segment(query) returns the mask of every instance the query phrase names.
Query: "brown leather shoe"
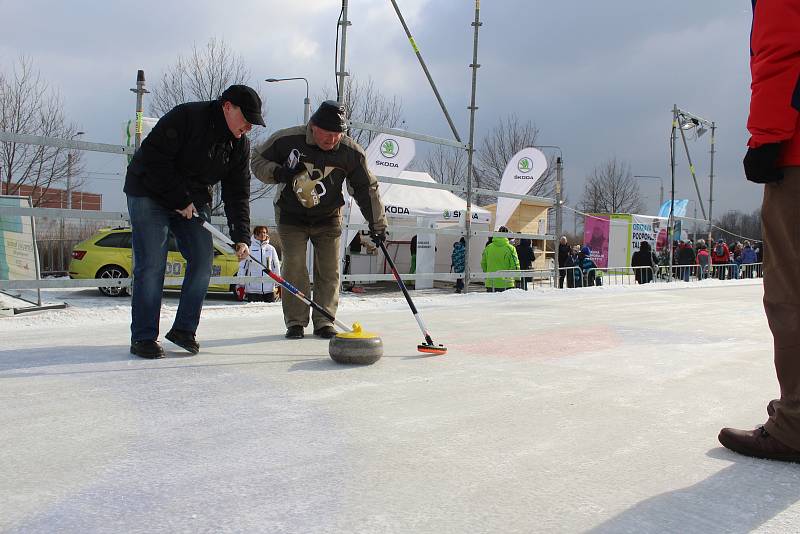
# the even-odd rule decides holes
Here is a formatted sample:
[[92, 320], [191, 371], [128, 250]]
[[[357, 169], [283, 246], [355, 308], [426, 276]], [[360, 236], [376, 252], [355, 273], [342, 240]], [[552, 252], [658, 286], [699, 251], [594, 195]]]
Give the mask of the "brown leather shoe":
[[727, 448], [737, 453], [752, 457], [792, 462], [800, 462], [800, 452], [785, 445], [769, 434], [765, 427], [761, 426], [753, 430], [741, 430], [729, 428], [723, 428], [718, 437], [720, 443]]
[[773, 416], [775, 412], [774, 404], [779, 401], [777, 400], [779, 399], [773, 399], [768, 403], [767, 408], [767, 412], [769, 417]]

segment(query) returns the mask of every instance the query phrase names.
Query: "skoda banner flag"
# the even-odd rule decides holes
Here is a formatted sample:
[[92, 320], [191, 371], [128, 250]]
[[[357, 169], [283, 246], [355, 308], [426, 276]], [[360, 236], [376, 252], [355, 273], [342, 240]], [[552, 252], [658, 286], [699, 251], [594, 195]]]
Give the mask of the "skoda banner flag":
[[[508, 193], [523, 194], [527, 193], [547, 168], [547, 160], [544, 154], [538, 149], [530, 147], [521, 150], [511, 158], [506, 167], [501, 180], [499, 191]], [[498, 197], [495, 221], [495, 230], [506, 224], [521, 200], [517, 199]]]
[[[368, 169], [375, 175], [393, 178], [399, 176], [405, 169], [414, 157], [415, 153], [415, 145], [414, 140], [390, 134], [380, 133], [374, 138], [365, 151]], [[345, 188], [345, 224], [350, 224], [351, 216], [353, 209], [353, 199]], [[358, 231], [348, 229], [346, 237], [341, 243], [342, 249], [341, 258], [345, 257], [344, 249], [350, 242]]]
[[367, 165], [370, 171], [379, 176], [396, 177], [404, 170], [414, 157], [415, 153], [415, 145], [414, 140], [390, 134], [381, 133], [375, 137], [366, 150]]

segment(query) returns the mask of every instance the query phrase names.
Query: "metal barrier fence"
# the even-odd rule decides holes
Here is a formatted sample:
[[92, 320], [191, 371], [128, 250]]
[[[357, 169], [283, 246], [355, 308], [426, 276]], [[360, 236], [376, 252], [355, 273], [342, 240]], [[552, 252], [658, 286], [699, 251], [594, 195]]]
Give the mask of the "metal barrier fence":
[[763, 263], [739, 264], [739, 263], [716, 264], [712, 264], [707, 266], [701, 266], [696, 264], [688, 265], [673, 265], [671, 273], [668, 266], [659, 266], [656, 275], [660, 279], [665, 280], [670, 278], [674, 280], [690, 281], [711, 278], [726, 280], [746, 278], [761, 278], [763, 275]]
[[656, 281], [656, 269], [649, 266], [635, 266], [637, 267], [611, 268], [592, 268], [583, 274], [584, 282], [584, 286], [600, 286], [605, 285], [609, 286], [626, 285], [649, 283]]
[[[79, 221], [75, 227], [81, 230], [72, 232], [76, 237], [50, 237], [55, 231], [49, 233], [48, 237], [37, 237], [37, 249], [40, 256], [42, 276], [67, 275], [72, 251], [75, 245], [94, 234], [100, 228], [129, 227], [128, 214], [123, 212], [104, 212], [51, 208], [3, 208], [8, 215], [27, 216], [45, 219], [53, 223], [62, 223], [66, 220]], [[0, 290], [41, 289], [94, 287], [118, 289], [130, 287], [132, 278], [126, 277], [112, 278], [105, 277], [87, 280], [63, 279], [31, 280], [0, 280]], [[452, 273], [426, 273], [404, 274], [400, 276], [405, 280], [431, 280], [445, 282], [464, 278], [464, 274]], [[551, 240], [553, 236], [547, 235], [473, 230], [470, 234], [474, 237], [489, 235]], [[341, 277], [343, 281], [394, 281], [393, 274], [370, 274], [356, 275], [348, 274]], [[257, 277], [232, 277], [212, 276], [210, 284], [239, 284], [261, 280]], [[463, 227], [450, 227], [432, 230], [438, 235], [457, 237], [467, 235]], [[393, 225], [391, 231], [421, 231], [432, 232], [431, 228]], [[553, 276], [552, 270], [529, 271], [538, 280]], [[227, 218], [214, 216], [211, 222], [224, 230], [227, 226]], [[183, 278], [166, 276], [165, 286], [181, 285]], [[266, 224], [274, 227], [274, 220], [252, 220], [253, 224]], [[485, 273], [470, 273], [470, 280], [482, 280]], [[367, 228], [366, 225], [350, 225], [351, 228]]]
[[[704, 270], [698, 265], [673, 265], [673, 277], [669, 277], [669, 267], [651, 266], [592, 268], [585, 272], [578, 266], [560, 267], [558, 280], [554, 283], [552, 270], [506, 270], [489, 273], [474, 273], [469, 277], [474, 280], [484, 280], [488, 278], [513, 278], [517, 282], [516, 287], [524, 289], [540, 287], [557, 287], [566, 289], [583, 287], [631, 285], [650, 283], [665, 283], [702, 280], [712, 278], [724, 280], [761, 278], [763, 274], [763, 263], [744, 264], [730, 263], [728, 264], [715, 264]], [[521, 281], [526, 278], [525, 284]]]
[[[29, 135], [0, 131], [0, 142], [6, 142], [58, 147], [75, 150], [132, 155], [135, 147]], [[109, 221], [112, 225], [127, 222], [128, 217], [126, 213], [101, 212], [66, 209], [36, 208], [10, 208], [8, 214], [46, 218], [61, 221], [68, 219]], [[419, 226], [394, 227], [418, 233], [450, 234], [467, 239], [467, 249], [471, 241], [487, 236], [500, 236], [548, 241], [554, 241], [554, 235], [487, 231], [470, 229], [468, 217], [462, 217], [463, 223], [455, 228], [442, 229]], [[67, 273], [72, 247], [82, 239], [59, 238], [48, 241], [37, 240], [37, 248], [45, 259], [42, 274], [62, 274]], [[18, 280], [12, 281], [0, 280], [0, 289], [17, 289], [66, 287], [86, 287], [90, 285], [74, 280]], [[354, 125], [362, 129], [395, 134], [427, 142], [467, 149], [468, 145], [450, 140], [389, 128], [383, 128], [368, 124], [359, 123]], [[464, 186], [429, 183], [390, 177], [378, 176], [380, 182], [394, 183], [430, 189], [442, 189], [457, 192], [468, 192]], [[470, 193], [544, 202], [553, 207], [555, 200], [536, 196], [492, 191], [472, 187]], [[391, 275], [372, 274], [368, 275], [343, 275], [341, 281], [367, 281], [392, 280]], [[414, 275], [402, 274], [402, 278], [411, 280], [420, 278], [449, 281], [451, 273], [439, 273], [423, 274]], [[115, 280], [95, 279], [95, 287], [126, 287], [130, 285], [129, 278]], [[354, 230], [367, 229], [366, 225], [348, 224], [343, 230]], [[226, 227], [226, 219], [218, 217], [212, 219], [213, 224]], [[226, 279], [212, 277], [211, 283], [231, 283]], [[171, 279], [164, 282], [174, 286], [175, 280]]]

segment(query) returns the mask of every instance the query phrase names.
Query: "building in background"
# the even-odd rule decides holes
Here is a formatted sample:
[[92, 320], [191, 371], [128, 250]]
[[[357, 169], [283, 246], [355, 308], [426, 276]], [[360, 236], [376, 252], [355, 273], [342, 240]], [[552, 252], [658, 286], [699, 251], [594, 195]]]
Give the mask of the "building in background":
[[[66, 209], [69, 205], [66, 189], [34, 187], [24, 184], [21, 185], [13, 184], [9, 187], [5, 182], [0, 185], [0, 194], [4, 195], [27, 196], [32, 197], [34, 205], [41, 208], [57, 208]], [[90, 193], [72, 190], [71, 193], [71, 208], [79, 210], [102, 211], [102, 194]]]

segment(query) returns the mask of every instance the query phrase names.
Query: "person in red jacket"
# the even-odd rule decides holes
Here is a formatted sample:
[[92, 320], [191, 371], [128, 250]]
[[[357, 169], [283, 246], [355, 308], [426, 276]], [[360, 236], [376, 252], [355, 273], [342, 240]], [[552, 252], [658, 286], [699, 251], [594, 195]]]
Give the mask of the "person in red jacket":
[[762, 207], [762, 224], [764, 240], [767, 244], [764, 271], [764, 307], [774, 342], [774, 360], [781, 396], [767, 405], [769, 419], [755, 430], [722, 429], [717, 439], [728, 449], [748, 456], [795, 462], [800, 462], [800, 264], [796, 257], [800, 244], [798, 206], [800, 202], [800, 0], [752, 0], [753, 10], [750, 63], [752, 78], [750, 111], [747, 126], [751, 136], [743, 163], [747, 179], [765, 186]]
[[711, 260], [713, 265], [718, 266], [714, 268], [714, 275], [721, 280], [726, 279], [726, 272], [729, 267], [722, 267], [728, 265], [731, 263], [729, 247], [721, 237], [713, 247], [711, 253]]
[[697, 274], [698, 280], [702, 280], [709, 277], [709, 273], [711, 260], [704, 240], [700, 239], [698, 242], [697, 253], [696, 251]]

